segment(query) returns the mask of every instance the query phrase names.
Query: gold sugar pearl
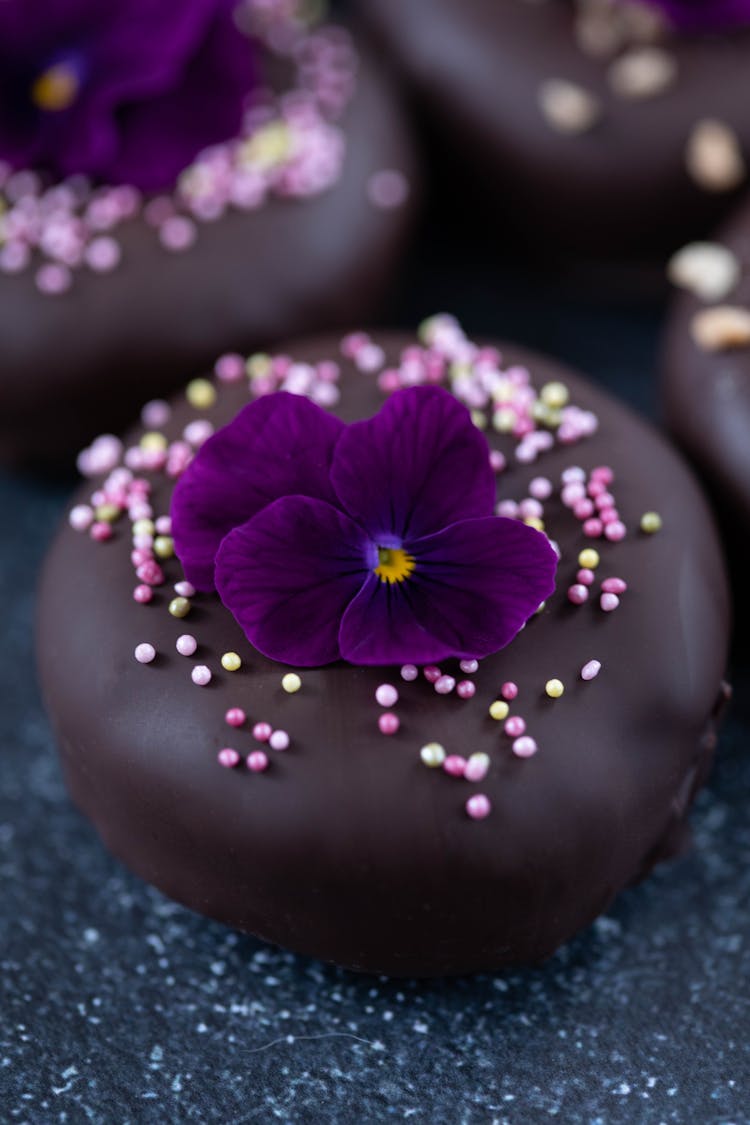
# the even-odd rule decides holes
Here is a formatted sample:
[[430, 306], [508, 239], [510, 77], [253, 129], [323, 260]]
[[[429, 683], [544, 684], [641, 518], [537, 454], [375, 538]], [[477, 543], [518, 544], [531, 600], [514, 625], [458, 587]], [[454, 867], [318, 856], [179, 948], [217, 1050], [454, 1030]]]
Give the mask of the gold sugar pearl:
[[221, 665], [226, 671], [233, 672], [237, 671], [240, 669], [242, 662], [240, 656], [235, 652], [225, 652], [221, 658]]
[[154, 554], [161, 559], [168, 559], [174, 556], [174, 542], [171, 536], [158, 536], [154, 539], [153, 546]]
[[167, 450], [168, 442], [164, 434], [159, 432], [147, 432], [142, 435], [139, 444], [143, 450], [158, 452]]
[[439, 768], [445, 760], [446, 755], [444, 747], [440, 744], [436, 742], [432, 742], [423, 746], [420, 750], [420, 757], [423, 764], [431, 768]]
[[545, 683], [545, 692], [549, 698], [556, 699], [562, 696], [564, 692], [564, 685], [558, 678], [552, 678]]
[[177, 618], [183, 618], [187, 616], [191, 608], [191, 603], [186, 597], [176, 597], [170, 601], [168, 609], [170, 614]]
[[600, 560], [600, 554], [593, 548], [585, 548], [579, 553], [578, 560], [579, 566], [586, 569], [594, 570], [598, 567]]
[[216, 401], [216, 391], [212, 383], [208, 380], [204, 378], [198, 378], [191, 381], [186, 388], [186, 398], [190, 405], [197, 409], [207, 409], [214, 405]]
[[295, 673], [287, 673], [282, 678], [281, 685], [283, 690], [289, 694], [293, 694], [299, 691], [302, 685], [301, 677]]
[[492, 719], [498, 721], [502, 721], [508, 717], [509, 711], [509, 704], [502, 700], [496, 700], [489, 706], [489, 714]]
[[651, 511], [643, 514], [641, 518], [640, 525], [641, 530], [647, 534], [654, 534], [661, 530], [663, 523], [661, 516], [656, 512]]

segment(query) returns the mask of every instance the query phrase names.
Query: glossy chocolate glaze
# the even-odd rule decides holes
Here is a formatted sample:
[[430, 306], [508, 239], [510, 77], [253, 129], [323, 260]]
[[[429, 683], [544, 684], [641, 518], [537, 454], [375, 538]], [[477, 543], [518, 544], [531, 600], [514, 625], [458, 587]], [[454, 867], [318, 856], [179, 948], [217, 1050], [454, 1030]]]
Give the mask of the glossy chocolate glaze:
[[[359, 0], [360, 10], [412, 86], [425, 116], [432, 121], [443, 164], [452, 169], [453, 207], [475, 206], [482, 197], [491, 207], [483, 212], [485, 225], [531, 250], [572, 255], [576, 262], [588, 256], [652, 257], [712, 228], [738, 193], [710, 193], [694, 185], [685, 169], [685, 145], [693, 127], [700, 118], [718, 118], [736, 131], [746, 155], [750, 154], [750, 31], [702, 37], [672, 36], [665, 45], [678, 64], [675, 84], [658, 96], [637, 101], [614, 96], [607, 79], [607, 62], [587, 56], [574, 41], [572, 5], [562, 0], [408, 0]], [[561, 77], [591, 91], [603, 105], [603, 117], [592, 129], [577, 136], [561, 135], [549, 126], [540, 112], [537, 95], [542, 81]]]
[[396, 168], [414, 180], [412, 149], [388, 80], [370, 58], [361, 59], [356, 92], [343, 120], [348, 149], [340, 181], [320, 196], [297, 201], [272, 199], [255, 213], [230, 212], [216, 223], [200, 223], [197, 244], [184, 254], [163, 250], [154, 231], [141, 218], [117, 230], [124, 251], [121, 265], [109, 276], [79, 273], [70, 292], [54, 297], [39, 295], [32, 276], [0, 276], [0, 461], [44, 460], [68, 456], [98, 432], [127, 425], [140, 401], [174, 389], [209, 365], [222, 349], [250, 350], [287, 334], [352, 323], [370, 311], [381, 294], [407, 234], [412, 208], [408, 205], [390, 211], [377, 210], [367, 198], [369, 176], [383, 168]]
[[[750, 347], [711, 353], [698, 346], [691, 333], [691, 322], [696, 313], [708, 306], [690, 293], [681, 291], [674, 300], [664, 334], [662, 388], [666, 418], [676, 437], [704, 474], [737, 542], [743, 544], [743, 558], [750, 558], [747, 538], [750, 527]], [[743, 266], [738, 285], [718, 303], [750, 308], [750, 206], [746, 203], [731, 219], [716, 240], [733, 251]]]
[[[575, 402], [599, 414], [599, 434], [572, 448], [559, 447], [525, 468], [514, 463], [499, 479], [500, 496], [521, 498], [531, 477], [543, 474], [554, 480], [570, 464], [614, 466], [618, 506], [631, 529], [645, 508], [661, 511], [665, 528], [653, 538], [632, 531], [621, 544], [601, 543], [600, 579], [617, 573], [630, 583], [618, 610], [605, 615], [595, 602], [575, 609], [565, 598], [584, 540], [578, 523], [557, 499], [547, 503], [547, 529], [563, 549], [557, 592], [506, 650], [480, 663], [474, 700], [438, 696], [425, 680], [403, 684], [397, 670], [337, 666], [302, 672], [302, 690], [290, 696], [279, 685], [285, 669], [252, 651], [233, 619], [214, 597], [198, 596], [189, 618], [175, 621], [166, 611], [172, 585], [162, 588], [150, 607], [134, 604], [128, 525], [118, 525], [115, 540], [101, 545], [64, 525], [48, 557], [38, 604], [38, 648], [41, 679], [71, 793], [111, 850], [141, 876], [191, 908], [290, 948], [360, 970], [402, 975], [458, 973], [542, 959], [606, 908], [618, 891], [683, 846], [686, 810], [711, 761], [715, 712], [724, 668], [729, 613], [724, 571], [711, 518], [698, 487], [678, 456], [650, 427], [588, 382], [547, 360], [508, 346], [505, 359], [529, 361], [536, 386], [553, 377], [567, 380]], [[232, 731], [222, 718], [230, 705], [288, 731], [292, 742], [263, 775], [220, 768], [215, 753], [226, 744], [245, 754], [257, 747], [248, 730]], [[487, 709], [507, 679], [519, 684], [518, 707], [540, 747], [536, 757], [520, 761]], [[432, 739], [458, 754], [486, 750], [492, 763], [486, 780], [476, 785], [422, 765], [418, 749]], [[348, 420], [372, 413], [382, 400], [372, 380], [345, 363], [340, 413]], [[379, 734], [375, 687], [386, 680], [399, 685], [401, 730], [391, 738]], [[224, 389], [209, 418], [225, 423], [248, 397], [244, 386]], [[318, 339], [289, 349], [296, 358], [312, 360], [337, 354], [336, 340]], [[476, 790], [489, 794], [494, 810], [483, 822], [468, 819], [463, 803]], [[192, 661], [175, 653], [175, 638], [188, 630], [201, 644]], [[150, 667], [137, 664], [132, 651], [141, 640], [153, 643], [160, 654]], [[215, 679], [203, 689], [189, 679], [193, 661], [211, 665]], [[218, 660], [227, 649], [242, 654], [242, 671], [222, 673]], [[181, 402], [166, 432], [177, 435], [194, 412]], [[562, 699], [547, 699], [543, 684], [554, 675], [567, 685]], [[584, 684], [578, 672], [592, 658], [603, 662], [599, 678]], [[169, 489], [161, 477], [155, 489], [155, 513], [167, 510]], [[395, 333], [387, 338], [389, 358], [409, 341]], [[511, 441], [496, 435], [492, 443], [510, 453]], [[180, 577], [177, 562], [168, 565], [168, 582]]]

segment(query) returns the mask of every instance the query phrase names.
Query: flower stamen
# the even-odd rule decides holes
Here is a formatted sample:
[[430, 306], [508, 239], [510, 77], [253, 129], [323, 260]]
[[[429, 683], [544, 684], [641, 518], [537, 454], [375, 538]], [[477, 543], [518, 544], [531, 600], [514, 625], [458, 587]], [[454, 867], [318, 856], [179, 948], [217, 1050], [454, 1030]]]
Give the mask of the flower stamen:
[[60, 112], [68, 109], [75, 101], [80, 89], [80, 80], [73, 66], [61, 62], [50, 67], [37, 77], [31, 88], [31, 97], [34, 104], [40, 109], [47, 112]]
[[378, 547], [378, 566], [374, 568], [374, 572], [381, 581], [391, 584], [403, 581], [413, 573], [416, 565], [415, 559], [403, 549]]

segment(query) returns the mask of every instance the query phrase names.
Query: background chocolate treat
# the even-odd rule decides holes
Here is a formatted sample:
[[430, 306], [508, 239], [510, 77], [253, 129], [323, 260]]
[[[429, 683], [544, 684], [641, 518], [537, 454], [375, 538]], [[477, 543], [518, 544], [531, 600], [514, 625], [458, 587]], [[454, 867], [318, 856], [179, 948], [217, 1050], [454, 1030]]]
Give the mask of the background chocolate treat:
[[[378, 39], [396, 60], [423, 116], [431, 124], [439, 182], [448, 180], [450, 213], [476, 212], [478, 200], [485, 199], [481, 220], [485, 239], [492, 231], [524, 250], [581, 259], [611, 256], [656, 260], [662, 251], [712, 227], [746, 181], [746, 163], [750, 149], [750, 122], [744, 108], [750, 96], [750, 31], [741, 28], [698, 36], [662, 28], [655, 9], [627, 3], [602, 4], [561, 0], [411, 0], [360, 0], [359, 6]], [[630, 289], [653, 285], [655, 275], [634, 272], [628, 283]]]
[[[115, 854], [178, 901], [273, 942], [354, 968], [400, 975], [455, 973], [543, 959], [605, 909], [616, 892], [683, 847], [688, 809], [712, 762], [729, 623], [725, 579], [709, 513], [692, 478], [668, 446], [624, 407], [563, 367], [519, 349], [502, 347], [504, 364], [528, 363], [544, 411], [570, 393], [570, 419], [596, 433], [533, 458], [509, 434], [492, 436], [509, 463], [499, 478], [499, 496], [508, 502], [548, 490], [544, 526], [562, 550], [556, 593], [508, 647], [471, 670], [445, 665], [444, 673], [474, 684], [472, 696], [441, 695], [425, 678], [405, 683], [397, 670], [338, 665], [301, 671], [302, 688], [290, 695], [281, 683], [289, 668], [260, 657], [215, 595], [197, 596], [187, 619], [166, 611], [181, 570], [175, 561], [164, 563], [167, 586], [155, 589], [151, 605], [136, 605], [130, 533], [117, 522], [112, 542], [96, 543], [71, 527], [63, 527], [47, 563], [38, 610], [38, 648], [42, 682], [72, 794]], [[611, 491], [629, 534], [587, 539], [558, 483], [566, 467], [613, 467]], [[368, 358], [344, 360], [339, 412], [346, 421], [371, 415], [382, 401], [367, 349], [386, 344], [375, 370], [397, 363], [408, 336], [387, 335], [362, 343]], [[290, 735], [289, 750], [273, 753], [267, 773], [220, 768], [216, 753], [226, 745], [244, 755], [259, 747], [251, 732], [259, 720]], [[425, 765], [420, 748], [437, 741], [448, 754], [488, 754], [489, 772], [477, 785]], [[199, 426], [225, 424], [248, 399], [245, 381], [219, 386], [217, 402], [200, 413]], [[399, 729], [389, 737], [381, 733], [375, 691], [384, 681], [397, 685]], [[337, 339], [327, 338], [290, 347], [292, 358], [309, 364], [340, 355]], [[163, 431], [170, 441], [193, 430], [198, 412], [179, 398]], [[520, 714], [539, 751], [526, 761], [503, 721]], [[167, 512], [172, 485], [159, 473], [150, 500], [156, 516]], [[491, 815], [475, 822], [465, 803], [481, 791], [491, 802]], [[589, 590], [578, 583], [586, 547], [599, 549]], [[638, 531], [642, 515], [653, 508], [664, 523], [658, 535]], [[517, 684], [517, 700], [489, 716], [505, 682]], [[194, 634], [200, 648], [189, 658], [174, 649], [181, 633]], [[602, 582], [620, 576], [628, 586], [619, 599], [602, 593]], [[248, 726], [234, 730], [223, 717], [234, 706], [247, 712]], [[132, 654], [145, 641], [157, 651], [153, 664], [143, 667]], [[240, 672], [224, 671], [219, 658], [229, 651], [242, 656]], [[191, 676], [194, 664], [212, 669], [211, 683], [200, 688]], [[558, 677], [566, 688], [554, 699], [544, 686]]]
[[[116, 231], [120, 262], [111, 272], [76, 271], [66, 292], [40, 292], [40, 271], [29, 268], [16, 275], [0, 274], [0, 459], [49, 461], [71, 455], [97, 432], [126, 424], [136, 403], [173, 388], [211, 363], [220, 349], [229, 345], [249, 349], [289, 333], [325, 324], [345, 324], [366, 314], [379, 299], [404, 244], [411, 218], [414, 174], [412, 151], [391, 86], [375, 59], [365, 54], [359, 58], [354, 93], [340, 123], [345, 146], [341, 171], [323, 191], [300, 198], [278, 198], [272, 194], [254, 210], [228, 209], [217, 221], [155, 226], [155, 212], [122, 223]], [[195, 238], [195, 243], [180, 252], [166, 250], [160, 239]], [[41, 272], [41, 284], [58, 284], [59, 266], [48, 262]], [[271, 158], [280, 138], [264, 137]]]
[[750, 527], [750, 207], [746, 202], [712, 243], [691, 243], [671, 259], [669, 277], [679, 289], [672, 306], [664, 333], [662, 363], [662, 389], [666, 419], [678, 440], [706, 478], [738, 560], [738, 591], [744, 591], [748, 551], [748, 531]]

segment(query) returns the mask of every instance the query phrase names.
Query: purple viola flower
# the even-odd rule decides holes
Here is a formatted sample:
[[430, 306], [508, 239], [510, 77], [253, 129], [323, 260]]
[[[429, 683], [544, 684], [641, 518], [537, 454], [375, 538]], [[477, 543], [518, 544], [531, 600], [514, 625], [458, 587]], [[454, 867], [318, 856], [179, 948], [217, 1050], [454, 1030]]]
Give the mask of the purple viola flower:
[[169, 187], [202, 148], [235, 135], [241, 124], [243, 100], [252, 83], [253, 70], [250, 43], [234, 22], [233, 0], [0, 0], [0, 158], [15, 167], [39, 168], [59, 177], [82, 172], [101, 182], [131, 184], [147, 192]]
[[645, 0], [650, 4], [664, 12], [669, 22], [680, 31], [693, 32], [707, 32], [746, 25], [750, 24], [750, 0]]
[[557, 558], [546, 536], [525, 524], [493, 515], [496, 488], [486, 440], [473, 424], [466, 408], [441, 387], [415, 387], [396, 392], [374, 418], [347, 425], [302, 397], [280, 392], [253, 402], [203, 446], [176, 486], [172, 503], [173, 535], [186, 577], [202, 591], [215, 589], [257, 650], [272, 659], [300, 666], [323, 665], [341, 658], [356, 664], [428, 663], [450, 657], [481, 658], [507, 645], [553, 590]]

